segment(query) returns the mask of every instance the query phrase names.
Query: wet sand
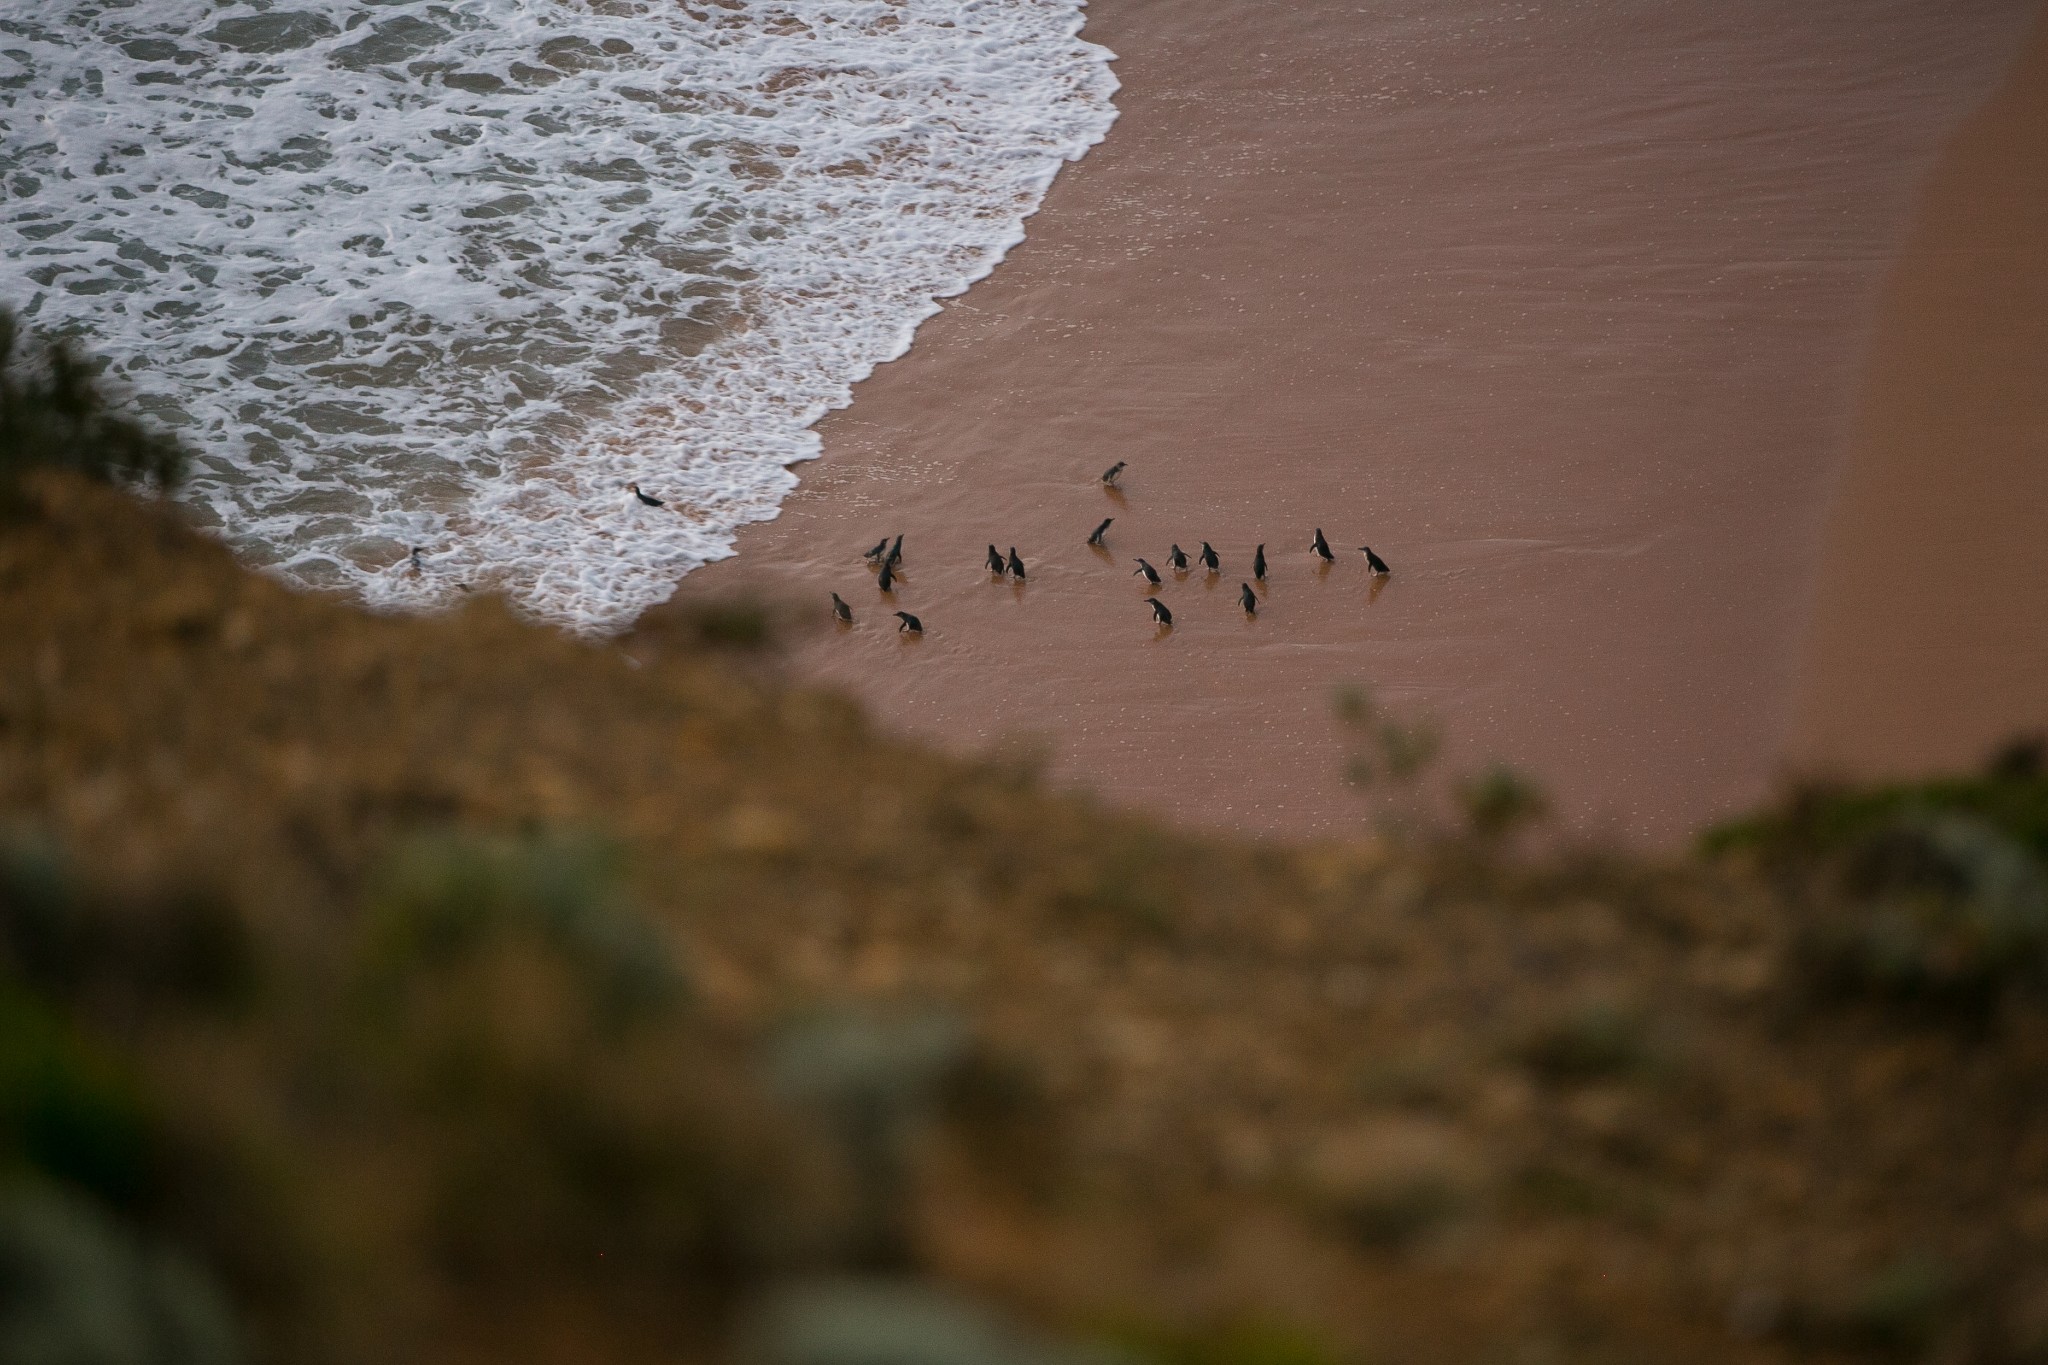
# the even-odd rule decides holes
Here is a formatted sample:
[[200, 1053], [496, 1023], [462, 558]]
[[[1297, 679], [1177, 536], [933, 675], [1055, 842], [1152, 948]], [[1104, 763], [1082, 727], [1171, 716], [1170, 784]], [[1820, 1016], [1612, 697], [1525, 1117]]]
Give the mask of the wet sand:
[[1798, 701], [1792, 753], [1806, 766], [1865, 775], [1911, 775], [1966, 767], [2017, 733], [2048, 734], [2048, 17], [2002, 89], [1960, 132], [1931, 177], [1905, 260], [1886, 291], [1855, 434], [1828, 537]]
[[[1364, 808], [1344, 790], [1330, 691], [1348, 681], [1443, 720], [1454, 767], [1499, 757], [1539, 775], [1578, 824], [1668, 840], [1762, 793], [1780, 755], [1829, 493], [1846, 444], [1876, 295], [1904, 243], [1915, 195], [1945, 138], [1997, 85], [2032, 17], [2032, 0], [1740, 0], [1710, 9], [1596, 0], [1564, 10], [1418, 0], [1350, 7], [1095, 0], [1087, 36], [1120, 52], [1122, 117], [1104, 144], [1063, 174], [1022, 246], [821, 425], [826, 450], [775, 522], [743, 532], [736, 557], [685, 579], [680, 601], [753, 593], [814, 605], [791, 647], [797, 669], [860, 695], [884, 723], [969, 748], [1036, 734], [1054, 745], [1057, 773], [1120, 800], [1210, 823], [1301, 835], [1355, 826]], [[1156, 633], [1129, 560], [1209, 539], [1225, 559], [1221, 578], [1167, 579], [1175, 629]], [[877, 594], [858, 551], [892, 532], [906, 533], [906, 579], [893, 603]], [[987, 542], [1016, 546], [1031, 568], [1026, 587], [991, 582], [980, 566]], [[1259, 541], [1274, 565], [1256, 621], [1234, 604]], [[1354, 546], [1371, 542], [1396, 570], [1375, 593]], [[1304, 548], [1320, 524], [1343, 557], [1322, 574]], [[860, 613], [844, 634], [825, 621], [830, 588]], [[1094, 481], [1117, 458], [1130, 462], [1120, 498]], [[925, 619], [921, 641], [894, 633], [895, 605]], [[1094, 556], [1081, 541], [1108, 514], [1110, 556]]]

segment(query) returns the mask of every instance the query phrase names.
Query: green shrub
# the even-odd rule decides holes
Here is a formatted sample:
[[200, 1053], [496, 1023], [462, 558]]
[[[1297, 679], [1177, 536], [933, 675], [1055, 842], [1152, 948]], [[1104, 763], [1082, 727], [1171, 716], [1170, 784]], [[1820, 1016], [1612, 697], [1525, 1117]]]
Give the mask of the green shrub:
[[64, 342], [40, 339], [26, 333], [11, 312], [0, 310], [0, 505], [13, 501], [20, 477], [34, 469], [65, 470], [103, 481], [152, 483], [162, 488], [174, 485], [182, 475], [188, 458], [180, 443], [117, 411], [94, 376], [91, 367]]
[[1643, 1020], [1637, 1014], [1610, 1004], [1595, 1004], [1568, 1012], [1537, 1027], [1518, 1046], [1514, 1055], [1529, 1069], [1545, 1079], [1560, 1084], [1617, 1078], [1640, 1072], [1651, 1064], [1653, 1056]]
[[1814, 982], [1834, 991], [1982, 1006], [2012, 986], [2036, 986], [2048, 979], [2048, 874], [2025, 846], [1987, 822], [1956, 814], [1914, 814], [1897, 818], [1856, 840], [1835, 862], [1799, 938], [1799, 957]]
[[1545, 815], [1549, 810], [1548, 800], [1537, 785], [1510, 768], [1497, 765], [1475, 777], [1461, 779], [1454, 787], [1454, 794], [1464, 814], [1469, 831], [1476, 837], [1488, 841], [1503, 840]]
[[0, 1361], [23, 1365], [232, 1365], [241, 1358], [235, 1325], [219, 1292], [199, 1265], [173, 1251], [151, 1247], [82, 1200], [33, 1183], [0, 1187]]
[[154, 1158], [152, 1127], [137, 1085], [118, 1062], [83, 1039], [57, 1013], [29, 994], [0, 980], [0, 1178], [30, 1172], [86, 1190], [117, 1206], [133, 1206], [148, 1193]]
[[513, 838], [463, 835], [419, 837], [401, 847], [374, 882], [368, 919], [372, 973], [387, 983], [412, 971], [451, 967], [503, 935], [536, 935], [582, 970], [609, 1007], [630, 1011], [674, 1002], [683, 995], [684, 979], [669, 942], [627, 902], [622, 889], [622, 861], [614, 848], [600, 841], [575, 838]]

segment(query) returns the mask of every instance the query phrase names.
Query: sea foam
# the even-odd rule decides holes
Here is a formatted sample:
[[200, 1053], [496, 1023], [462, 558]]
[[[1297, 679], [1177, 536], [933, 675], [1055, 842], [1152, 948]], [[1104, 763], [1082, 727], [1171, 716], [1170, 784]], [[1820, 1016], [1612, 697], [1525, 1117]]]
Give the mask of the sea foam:
[[[693, 568], [729, 553], [737, 526], [770, 517], [819, 443], [809, 428], [876, 365], [903, 353], [917, 324], [996, 265], [1064, 162], [1101, 140], [1114, 116], [1108, 51], [1080, 40], [1081, 0], [449, 0], [445, 3], [278, 0], [51, 0], [0, 18], [0, 295], [42, 328], [76, 334], [141, 405], [181, 432], [200, 455], [184, 497], [242, 553], [305, 585], [350, 588], [377, 606], [431, 607], [466, 587], [499, 589], [531, 613], [591, 632], [620, 628]], [[670, 500], [646, 509], [622, 491], [631, 479]]]

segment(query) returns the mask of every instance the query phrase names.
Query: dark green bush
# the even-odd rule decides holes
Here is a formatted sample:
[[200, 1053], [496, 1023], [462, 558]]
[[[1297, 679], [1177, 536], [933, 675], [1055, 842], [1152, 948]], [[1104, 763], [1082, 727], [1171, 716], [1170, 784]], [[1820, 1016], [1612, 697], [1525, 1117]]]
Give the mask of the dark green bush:
[[2023, 844], [1987, 822], [1959, 814], [1913, 814], [1875, 828], [1838, 855], [1817, 892], [1799, 938], [1799, 958], [1813, 981], [1839, 992], [1984, 1007], [2010, 987], [2038, 986], [2048, 981], [2048, 873]]
[[118, 411], [95, 378], [91, 366], [62, 341], [39, 338], [27, 333], [11, 312], [0, 309], [0, 505], [13, 499], [20, 477], [35, 469], [66, 470], [102, 481], [141, 482], [167, 489], [180, 479], [189, 457], [177, 441]]

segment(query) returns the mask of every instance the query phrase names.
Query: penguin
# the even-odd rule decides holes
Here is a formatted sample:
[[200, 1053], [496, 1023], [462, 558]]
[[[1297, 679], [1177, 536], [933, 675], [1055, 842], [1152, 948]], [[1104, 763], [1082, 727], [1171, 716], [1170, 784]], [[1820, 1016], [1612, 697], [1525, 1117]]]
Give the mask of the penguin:
[[1390, 566], [1368, 546], [1360, 546], [1360, 550], [1365, 554], [1369, 570], [1374, 576], [1385, 576], [1391, 574]]
[[871, 562], [879, 562], [887, 551], [889, 543], [889, 537], [885, 535], [876, 545], [864, 553], [864, 558]]
[[987, 548], [985, 563], [989, 573], [1000, 576], [1006, 572], [1006, 565], [1003, 557], [994, 545], [990, 544]]
[[665, 506], [665, 500], [653, 496], [642, 491], [637, 482], [626, 484], [627, 489], [632, 493], [641, 504], [651, 507], [660, 507]]
[[892, 567], [902, 562], [902, 553], [903, 535], [898, 533], [886, 556], [885, 563]]
[[877, 582], [878, 589], [886, 594], [892, 592], [896, 576], [890, 563], [886, 559], [882, 566]]
[[1014, 546], [1009, 549], [1007, 564], [1008, 570], [1019, 582], [1026, 580], [1026, 569]]
[[850, 607], [836, 592], [831, 592], [832, 614], [837, 621], [843, 624], [852, 625], [854, 620]]
[[1249, 583], [1242, 583], [1239, 600], [1242, 608], [1248, 616], [1257, 616], [1258, 600]]
[[1174, 622], [1170, 611], [1161, 600], [1156, 597], [1151, 597], [1148, 601], [1152, 609], [1156, 623], [1170, 628]]
[[1173, 544], [1170, 548], [1167, 558], [1170, 567], [1179, 572], [1186, 572], [1189, 567], [1189, 559], [1177, 544]]
[[893, 614], [900, 619], [899, 633], [923, 634], [923, 629], [921, 621], [917, 616], [902, 611], [898, 611]]
[[424, 568], [421, 549], [415, 546], [409, 548], [409, 563], [411, 576], [418, 577], [422, 575]]
[[1220, 573], [1220, 559], [1208, 541], [1204, 541], [1197, 559], [1210, 574]]
[[1134, 572], [1134, 576], [1143, 576], [1151, 587], [1159, 587], [1161, 580], [1156, 570], [1143, 558], [1138, 558], [1134, 561], [1140, 566]]
[[1112, 488], [1117, 486], [1117, 480], [1121, 473], [1126, 467], [1126, 462], [1118, 461], [1102, 474], [1101, 481], [1104, 485]]
[[1088, 538], [1086, 543], [1090, 546], [1097, 547], [1103, 547], [1103, 538], [1115, 518], [1105, 518]]
[[1332, 562], [1335, 557], [1329, 546], [1321, 528], [1317, 528], [1310, 549], [1326, 562]]
[[1253, 573], [1255, 581], [1263, 581], [1266, 577], [1266, 560], [1264, 554], [1264, 546], [1262, 542], [1256, 549], [1253, 562]]

